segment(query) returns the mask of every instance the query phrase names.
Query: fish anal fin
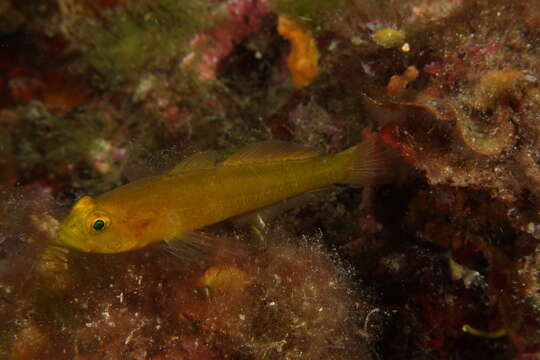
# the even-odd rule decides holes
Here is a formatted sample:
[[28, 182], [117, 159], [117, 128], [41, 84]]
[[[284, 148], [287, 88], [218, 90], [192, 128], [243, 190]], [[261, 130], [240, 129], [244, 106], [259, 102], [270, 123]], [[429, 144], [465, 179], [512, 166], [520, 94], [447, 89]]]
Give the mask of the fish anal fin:
[[210, 169], [215, 167], [216, 159], [216, 153], [213, 151], [209, 151], [203, 152], [196, 153], [186, 158], [181, 162], [175, 166], [172, 170], [169, 171], [168, 175], [176, 175], [194, 170]]
[[220, 165], [225, 166], [230, 166], [253, 163], [259, 163], [277, 161], [298, 160], [316, 157], [320, 155], [319, 151], [295, 144], [279, 141], [268, 141], [247, 146], [233, 154]]
[[235, 217], [231, 219], [234, 225], [240, 227], [248, 227], [255, 229], [261, 233], [265, 233], [267, 225], [284, 212], [294, 208], [298, 208], [315, 199], [315, 194], [326, 193], [332, 191], [334, 187], [326, 187], [324, 188], [315, 189], [305, 193], [292, 197], [286, 199], [276, 203]]

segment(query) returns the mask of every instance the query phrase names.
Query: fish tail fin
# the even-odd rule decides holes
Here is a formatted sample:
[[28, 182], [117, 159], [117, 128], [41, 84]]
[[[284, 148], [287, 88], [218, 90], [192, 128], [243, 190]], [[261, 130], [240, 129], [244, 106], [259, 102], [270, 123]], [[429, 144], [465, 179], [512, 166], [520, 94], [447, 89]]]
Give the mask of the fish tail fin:
[[337, 155], [338, 156], [347, 158], [343, 180], [339, 183], [355, 185], [363, 185], [370, 183], [383, 176], [389, 172], [387, 152], [380, 140], [376, 136], [372, 138], [348, 149]]

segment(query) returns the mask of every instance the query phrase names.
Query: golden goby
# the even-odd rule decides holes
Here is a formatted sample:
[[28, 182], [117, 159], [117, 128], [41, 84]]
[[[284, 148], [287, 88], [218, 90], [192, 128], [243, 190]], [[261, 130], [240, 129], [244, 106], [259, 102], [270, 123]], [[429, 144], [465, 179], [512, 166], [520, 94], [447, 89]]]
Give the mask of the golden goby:
[[116, 253], [137, 249], [159, 241], [180, 240], [194, 230], [236, 216], [249, 213], [297, 195], [334, 184], [364, 184], [372, 179], [382, 167], [382, 157], [378, 155], [374, 141], [370, 141], [355, 146], [338, 154], [322, 156], [316, 151], [297, 145], [281, 142], [268, 142], [247, 146], [224, 161], [216, 164], [214, 153], [198, 153], [187, 158], [166, 174], [139, 180], [117, 188], [94, 198], [85, 196], [76, 203], [60, 226], [58, 237], [60, 243], [69, 247], [88, 252], [105, 253]]

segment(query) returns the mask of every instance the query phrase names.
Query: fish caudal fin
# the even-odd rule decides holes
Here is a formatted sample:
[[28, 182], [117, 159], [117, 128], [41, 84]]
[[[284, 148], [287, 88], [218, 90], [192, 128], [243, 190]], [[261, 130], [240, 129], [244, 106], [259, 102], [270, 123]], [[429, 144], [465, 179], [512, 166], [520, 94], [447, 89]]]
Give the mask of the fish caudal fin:
[[388, 160], [386, 155], [386, 151], [383, 144], [376, 137], [352, 147], [337, 155], [348, 159], [344, 177], [341, 183], [355, 185], [364, 185], [371, 182], [380, 177], [385, 175], [388, 171]]

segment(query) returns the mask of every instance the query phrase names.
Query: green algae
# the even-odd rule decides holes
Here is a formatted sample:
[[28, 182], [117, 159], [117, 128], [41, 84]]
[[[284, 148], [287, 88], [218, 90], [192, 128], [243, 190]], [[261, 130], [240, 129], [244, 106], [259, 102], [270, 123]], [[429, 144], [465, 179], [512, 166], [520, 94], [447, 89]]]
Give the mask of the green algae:
[[317, 32], [321, 31], [324, 25], [324, 21], [323, 16], [325, 13], [337, 11], [345, 5], [345, 1], [341, 0], [334, 1], [316, 0], [275, 0], [274, 5], [277, 13], [287, 15], [300, 21], [309, 27], [313, 31]]
[[377, 31], [373, 36], [373, 40], [379, 45], [386, 48], [393, 48], [400, 47], [405, 41], [406, 37], [404, 33], [398, 30], [390, 28], [385, 28]]
[[13, 154], [18, 165], [21, 169], [30, 169], [36, 167], [43, 167], [58, 161], [65, 161], [69, 163], [75, 163], [87, 156], [96, 138], [110, 136], [111, 129], [106, 126], [107, 122], [105, 116], [99, 112], [85, 111], [75, 112], [69, 115], [62, 116], [51, 114], [43, 107], [38, 104], [19, 109], [18, 115], [24, 120], [16, 129], [3, 133], [0, 139], [2, 143], [0, 154], [8, 157]]
[[85, 61], [99, 73], [106, 84], [116, 85], [139, 77], [142, 71], [150, 71], [162, 68], [166, 68], [167, 60], [175, 59], [177, 63], [185, 52], [186, 46], [193, 35], [200, 30], [213, 19], [208, 10], [209, 5], [206, 1], [186, 2], [180, 2], [172, 0], [161, 0], [152, 3], [130, 4], [108, 12], [103, 21], [95, 21], [89, 22], [84, 26], [80, 35], [81, 39], [81, 48]]

